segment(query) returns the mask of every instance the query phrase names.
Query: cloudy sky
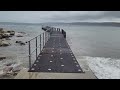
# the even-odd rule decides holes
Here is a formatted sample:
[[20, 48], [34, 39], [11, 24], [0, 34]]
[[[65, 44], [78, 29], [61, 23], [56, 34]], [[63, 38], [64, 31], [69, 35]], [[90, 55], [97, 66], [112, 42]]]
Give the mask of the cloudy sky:
[[120, 11], [0, 11], [0, 22], [20, 22], [33, 23], [37, 23], [52, 22], [81, 22], [85, 21], [100, 22], [120, 22]]

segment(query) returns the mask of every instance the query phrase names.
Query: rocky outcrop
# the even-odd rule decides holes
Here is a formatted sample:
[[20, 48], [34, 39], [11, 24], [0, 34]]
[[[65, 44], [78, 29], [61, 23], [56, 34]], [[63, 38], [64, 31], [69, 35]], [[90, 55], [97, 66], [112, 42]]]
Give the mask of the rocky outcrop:
[[0, 77], [2, 77], [6, 75], [10, 75], [14, 76], [17, 75], [18, 72], [22, 69], [21, 64], [10, 64], [12, 65], [6, 66], [4, 67], [3, 70], [0, 71]]
[[15, 36], [15, 31], [11, 30], [12, 31], [8, 30], [10, 31], [5, 30], [2, 28], [0, 28], [0, 39], [4, 38], [8, 38], [13, 36], [14, 34]]
[[1, 34], [2, 38], [7, 38], [11, 37], [10, 33], [3, 33]]
[[1, 46], [5, 47], [11, 45], [9, 42], [2, 40], [0, 42], [0, 48]]

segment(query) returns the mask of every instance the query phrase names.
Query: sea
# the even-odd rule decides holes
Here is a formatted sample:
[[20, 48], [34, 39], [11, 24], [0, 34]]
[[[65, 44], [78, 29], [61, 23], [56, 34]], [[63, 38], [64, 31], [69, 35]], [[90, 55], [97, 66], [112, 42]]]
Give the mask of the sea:
[[[97, 78], [102, 79], [120, 79], [120, 27], [112, 26], [99, 26], [90, 25], [92, 26], [86, 25], [77, 25], [67, 24], [63, 24], [61, 25], [51, 25], [53, 26], [64, 29], [66, 31], [67, 37], [68, 38], [66, 38], [75, 56], [80, 63], [85, 62], [97, 77]], [[21, 63], [22, 66], [26, 68], [27, 68], [29, 64], [28, 53], [28, 44], [24, 45], [26, 46], [21, 46], [15, 43], [17, 40], [25, 42], [28, 41], [38, 35], [42, 34], [44, 31], [41, 29], [42, 25], [40, 24], [15, 24], [3, 23], [5, 24], [0, 24], [0, 28], [4, 28], [6, 30], [13, 30], [16, 32], [23, 32], [27, 33], [23, 36], [25, 37], [19, 37], [13, 36], [10, 41], [11, 45], [7, 47], [0, 47], [0, 54], [1, 56], [5, 56], [8, 57], [4, 60], [0, 61], [0, 69], [2, 69], [6, 63], [10, 62], [14, 62]], [[34, 48], [35, 42], [31, 43], [33, 46]], [[33, 54], [33, 60], [35, 57], [34, 56]]]

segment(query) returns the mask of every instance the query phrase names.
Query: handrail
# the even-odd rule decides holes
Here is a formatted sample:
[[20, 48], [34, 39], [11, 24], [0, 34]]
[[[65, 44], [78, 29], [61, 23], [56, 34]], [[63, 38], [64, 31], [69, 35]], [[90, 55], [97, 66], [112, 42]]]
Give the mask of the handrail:
[[[40, 48], [40, 51], [39, 52], [41, 53], [42, 49], [50, 37], [49, 37], [49, 33], [43, 32], [43, 33], [41, 33], [40, 35], [38, 35], [25, 43], [28, 43], [28, 46], [29, 46], [29, 55], [28, 56], [29, 56], [29, 68], [31, 70], [31, 67], [32, 65], [31, 65], [31, 57], [34, 52], [36, 52], [36, 60], [38, 56], [38, 48]], [[36, 43], [35, 47], [33, 51], [31, 51], [31, 43], [32, 41], [35, 40], [35, 43]], [[39, 38], [39, 44], [38, 44], [38, 38]], [[48, 38], [48, 39], [45, 38]], [[41, 41], [43, 41], [41, 42]], [[43, 35], [42, 35], [43, 34]], [[48, 34], [48, 35], [47, 34]], [[43, 39], [43, 40], [42, 40]]]
[[[30, 41], [34, 40], [35, 38], [41, 35], [42, 34], [38, 35], [35, 37], [26, 42], [27, 43]], [[44, 33], [44, 32], [43, 31], [43, 33]]]
[[[42, 33], [39, 35], [38, 35], [25, 43], [28, 43], [29, 51], [29, 56], [28, 54], [29, 58], [29, 70], [31, 70], [31, 65], [32, 67], [31, 60], [31, 56], [36, 50], [36, 59], [37, 61], [38, 53], [38, 48], [40, 48], [40, 54], [42, 50], [46, 44], [50, 37], [51, 32], [54, 31], [60, 31], [61, 32], [60, 28], [49, 27], [51, 28], [47, 29], [46, 30], [46, 31]], [[31, 53], [31, 41], [34, 40], [35, 38], [36, 45], [35, 43], [35, 48]], [[40, 40], [39, 41], [39, 45], [38, 42], [38, 36]], [[45, 32], [50, 31], [47, 33]], [[62, 34], [64, 34], [63, 32]], [[63, 29], [62, 28], [62, 30], [63, 30]], [[41, 41], [42, 41], [42, 42], [41, 43]]]

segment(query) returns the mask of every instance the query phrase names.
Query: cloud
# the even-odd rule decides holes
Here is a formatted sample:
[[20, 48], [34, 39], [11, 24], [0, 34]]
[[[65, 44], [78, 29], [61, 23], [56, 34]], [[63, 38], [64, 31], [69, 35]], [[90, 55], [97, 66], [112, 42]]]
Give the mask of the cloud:
[[34, 23], [49, 22], [74, 22], [78, 21], [76, 22], [81, 21], [113, 21], [118, 22], [120, 19], [120, 11], [0, 11], [0, 21], [3, 22], [21, 22]]

